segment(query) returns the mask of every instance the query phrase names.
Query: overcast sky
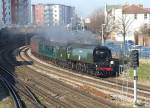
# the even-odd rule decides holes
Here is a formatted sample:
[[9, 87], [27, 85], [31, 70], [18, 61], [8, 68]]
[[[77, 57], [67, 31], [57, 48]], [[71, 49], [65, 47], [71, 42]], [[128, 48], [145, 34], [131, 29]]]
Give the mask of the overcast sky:
[[145, 7], [150, 7], [150, 0], [31, 0], [32, 2], [32, 4], [43, 3], [55, 3], [69, 5], [76, 7], [76, 9], [77, 13], [81, 16], [85, 16], [84, 17], [89, 15], [96, 9], [104, 7], [104, 6], [106, 3], [109, 4], [114, 4], [129, 3], [144, 4]]

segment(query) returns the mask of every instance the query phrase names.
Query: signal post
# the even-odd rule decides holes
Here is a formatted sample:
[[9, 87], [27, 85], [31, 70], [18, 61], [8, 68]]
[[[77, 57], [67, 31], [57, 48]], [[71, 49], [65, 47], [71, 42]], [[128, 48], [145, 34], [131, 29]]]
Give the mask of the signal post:
[[139, 54], [138, 50], [132, 50], [131, 55], [131, 63], [134, 70], [134, 100], [133, 101], [135, 106], [137, 103], [137, 86], [138, 74], [139, 60]]
[[138, 78], [137, 71], [137, 67], [134, 67], [134, 100], [133, 101], [135, 105], [137, 102], [137, 82]]

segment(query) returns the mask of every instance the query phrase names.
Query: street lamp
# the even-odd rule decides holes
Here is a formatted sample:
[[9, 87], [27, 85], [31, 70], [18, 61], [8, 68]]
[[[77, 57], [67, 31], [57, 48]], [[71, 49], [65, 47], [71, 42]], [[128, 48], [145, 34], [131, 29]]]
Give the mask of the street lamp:
[[102, 40], [102, 47], [104, 44], [104, 30], [103, 30], [106, 24], [102, 24], [101, 27], [102, 25], [102, 38], [101, 36]]

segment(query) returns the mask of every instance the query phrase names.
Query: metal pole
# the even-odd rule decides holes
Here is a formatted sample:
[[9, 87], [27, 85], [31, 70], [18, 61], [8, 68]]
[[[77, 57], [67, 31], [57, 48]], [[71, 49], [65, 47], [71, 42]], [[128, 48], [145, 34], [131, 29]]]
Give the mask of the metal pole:
[[138, 78], [137, 71], [137, 67], [134, 67], [134, 105], [138, 104], [137, 103], [137, 82]]

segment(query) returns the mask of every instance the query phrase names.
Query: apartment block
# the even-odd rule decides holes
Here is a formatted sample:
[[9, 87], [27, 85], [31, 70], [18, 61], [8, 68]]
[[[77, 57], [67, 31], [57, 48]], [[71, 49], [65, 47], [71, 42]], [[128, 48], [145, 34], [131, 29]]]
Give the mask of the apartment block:
[[37, 4], [35, 5], [32, 6], [33, 13], [32, 11], [33, 22], [38, 25], [42, 24], [50, 26], [61, 25], [66, 25], [70, 23], [71, 23], [71, 19], [75, 16], [75, 8], [73, 7], [60, 4]]

